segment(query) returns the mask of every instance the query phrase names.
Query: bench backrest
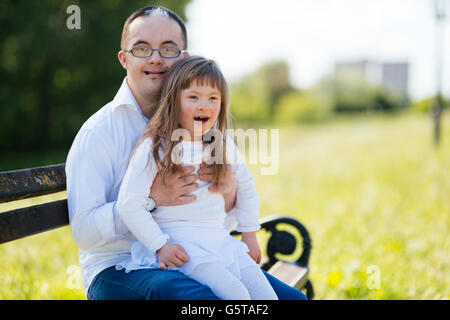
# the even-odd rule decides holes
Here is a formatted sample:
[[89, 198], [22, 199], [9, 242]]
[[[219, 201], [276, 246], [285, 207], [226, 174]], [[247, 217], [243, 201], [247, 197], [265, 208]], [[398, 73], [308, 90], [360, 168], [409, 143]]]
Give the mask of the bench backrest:
[[[0, 243], [11, 241], [31, 235], [64, 226], [69, 224], [67, 202], [67, 200], [61, 200], [0, 213]], [[4, 172], [0, 172], [0, 203], [8, 202], [35, 197], [66, 190], [66, 185], [65, 164], [55, 165], [19, 170]]]

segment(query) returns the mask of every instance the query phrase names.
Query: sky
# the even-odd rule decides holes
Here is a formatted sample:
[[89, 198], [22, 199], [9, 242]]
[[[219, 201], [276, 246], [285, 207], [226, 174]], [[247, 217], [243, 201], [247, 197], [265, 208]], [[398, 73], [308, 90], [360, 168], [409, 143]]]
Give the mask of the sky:
[[[437, 87], [436, 49], [437, 37], [433, 0], [243, 0], [192, 0], [186, 10], [189, 47], [191, 54], [197, 54], [216, 60], [229, 81], [235, 81], [273, 59], [283, 59], [289, 64], [291, 84], [299, 88], [308, 88], [329, 72], [333, 72], [334, 63], [365, 60], [380, 62], [409, 62], [409, 94], [412, 99], [417, 100], [435, 94]], [[442, 51], [444, 56], [443, 75], [443, 94], [450, 97], [450, 0], [447, 0], [449, 14], [442, 27], [444, 43]]]

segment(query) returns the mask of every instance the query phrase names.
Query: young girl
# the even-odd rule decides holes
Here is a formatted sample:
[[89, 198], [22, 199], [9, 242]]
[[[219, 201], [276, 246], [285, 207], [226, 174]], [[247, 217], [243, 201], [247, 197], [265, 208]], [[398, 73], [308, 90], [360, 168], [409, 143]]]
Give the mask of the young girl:
[[[228, 300], [265, 299], [277, 299], [276, 295], [259, 266], [251, 257], [259, 262], [260, 252], [255, 233], [260, 228], [258, 215], [259, 201], [251, 176], [233, 141], [223, 134], [227, 121], [228, 89], [225, 79], [215, 62], [201, 57], [191, 56], [174, 64], [162, 83], [161, 101], [155, 115], [148, 124], [145, 132], [132, 155], [128, 168], [122, 183], [116, 205], [117, 213], [137, 239], [131, 248], [131, 258], [115, 267], [128, 271], [146, 268], [156, 268], [177, 270], [210, 287], [219, 298]], [[238, 184], [235, 208], [238, 225], [237, 231], [242, 232], [242, 241], [230, 236], [224, 224], [226, 215], [224, 197], [219, 193], [212, 193], [210, 183], [199, 181], [199, 188], [192, 193], [197, 197], [195, 201], [184, 205], [160, 207], [150, 212], [146, 209], [150, 187], [157, 173], [161, 170], [163, 177], [184, 165], [195, 165], [198, 171], [200, 162], [213, 160], [214, 186], [220, 185], [230, 162], [233, 174]]]

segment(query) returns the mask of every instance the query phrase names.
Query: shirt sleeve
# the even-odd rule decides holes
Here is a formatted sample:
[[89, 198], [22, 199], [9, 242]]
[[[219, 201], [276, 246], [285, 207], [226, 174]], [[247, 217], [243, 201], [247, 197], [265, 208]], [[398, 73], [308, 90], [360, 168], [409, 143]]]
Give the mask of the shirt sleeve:
[[146, 210], [145, 206], [149, 193], [150, 188], [157, 173], [156, 165], [153, 160], [153, 156], [150, 152], [151, 148], [151, 143], [150, 139], [146, 139], [136, 150], [132, 157], [121, 185], [117, 202], [117, 212], [128, 228], [141, 243], [153, 253], [154, 253], [166, 243], [169, 237], [168, 235], [163, 233], [152, 217], [151, 213]]
[[71, 148], [66, 162], [67, 194], [69, 217], [73, 238], [81, 250], [86, 250], [101, 246], [122, 236], [128, 231], [118, 217], [115, 208], [115, 202], [108, 199], [111, 187], [114, 183], [114, 173], [113, 166], [115, 159], [113, 155], [118, 153], [108, 143], [105, 138], [95, 134], [92, 130], [85, 129], [79, 132]]
[[[237, 231], [242, 232], [248, 232], [260, 230], [259, 217], [259, 196], [256, 191], [253, 177], [248, 170], [246, 164], [235, 144], [231, 138], [227, 138], [227, 162], [231, 162], [234, 177], [237, 183], [237, 187], [236, 202], [234, 208], [229, 211], [225, 222], [228, 229], [236, 228]], [[234, 219], [237, 223], [232, 223]]]

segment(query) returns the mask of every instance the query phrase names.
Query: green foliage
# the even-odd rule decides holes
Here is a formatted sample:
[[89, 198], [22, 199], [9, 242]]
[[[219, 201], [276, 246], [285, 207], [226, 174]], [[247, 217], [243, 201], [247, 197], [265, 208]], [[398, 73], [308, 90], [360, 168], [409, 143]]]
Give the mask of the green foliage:
[[361, 77], [357, 76], [347, 75], [347, 76], [336, 79], [334, 86], [335, 102], [335, 109], [337, 112], [344, 111], [348, 112], [357, 111], [365, 111], [373, 105], [377, 94], [378, 88], [368, 83]]
[[244, 77], [238, 82], [231, 85], [231, 108], [234, 118], [238, 121], [248, 123], [272, 123], [276, 121], [280, 123], [305, 123], [329, 118], [333, 113], [350, 112], [383, 111], [393, 111], [403, 108], [405, 104], [404, 98], [397, 92], [385, 89], [366, 80], [363, 74], [359, 72], [344, 72], [326, 75], [311, 88], [300, 90], [293, 88], [289, 81], [289, 71], [287, 63], [283, 61], [271, 61]]
[[411, 107], [412, 111], [419, 113], [428, 113], [430, 110], [435, 99], [434, 97], [428, 97], [413, 103]]
[[[416, 102], [412, 103], [411, 108], [412, 111], [418, 113], [429, 113], [433, 107], [436, 98], [433, 95], [432, 97], [428, 97]], [[444, 109], [449, 108], [450, 104], [450, 101], [444, 99], [442, 108]]]
[[290, 123], [311, 122], [323, 119], [330, 113], [324, 101], [312, 91], [303, 91], [295, 90], [283, 96], [280, 100], [276, 107], [276, 120], [280, 123]]
[[240, 81], [231, 85], [231, 109], [234, 118], [239, 121], [254, 122], [271, 121], [275, 113], [275, 107], [283, 95], [293, 90], [289, 82], [288, 65], [283, 61], [271, 61], [257, 69], [257, 70], [246, 76]]
[[[0, 64], [0, 147], [3, 151], [37, 149], [50, 146], [68, 148], [81, 125], [87, 118], [113, 98], [120, 85], [125, 73], [117, 59], [123, 25], [128, 16], [137, 9], [153, 4], [160, 4], [173, 10], [185, 19], [184, 9], [190, 0], [174, 0], [149, 2], [142, 0], [117, 0], [89, 1], [85, 0], [65, 1], [18, 1], [6, 0], [0, 2], [0, 53], [2, 57]], [[81, 30], [69, 30], [65, 24], [70, 14], [66, 13], [68, 5], [79, 5], [81, 13]]]
[[250, 122], [255, 121], [260, 122], [269, 120], [270, 107], [268, 100], [267, 91], [260, 88], [260, 83], [256, 82], [250, 83], [244, 81], [236, 85], [231, 85], [231, 110], [234, 120]]
[[366, 80], [362, 74], [348, 72], [350, 73], [339, 74], [332, 77], [328, 77], [318, 85], [319, 90], [323, 92], [332, 90], [334, 109], [337, 112], [358, 112], [374, 110], [377, 111], [390, 111], [399, 109], [405, 105], [402, 99], [397, 92], [390, 92], [377, 85]]

